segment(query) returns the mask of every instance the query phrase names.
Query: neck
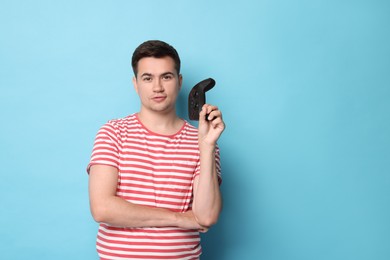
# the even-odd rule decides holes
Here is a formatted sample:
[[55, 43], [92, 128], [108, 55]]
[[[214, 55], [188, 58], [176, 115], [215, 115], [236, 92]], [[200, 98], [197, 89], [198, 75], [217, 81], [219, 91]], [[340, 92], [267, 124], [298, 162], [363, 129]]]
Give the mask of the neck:
[[169, 113], [163, 114], [165, 113], [154, 113], [156, 112], [141, 109], [141, 110], [138, 114], [138, 118], [145, 127], [154, 132], [159, 134], [166, 135], [171, 135], [177, 133], [183, 125], [183, 120], [176, 115], [176, 111], [172, 111]]

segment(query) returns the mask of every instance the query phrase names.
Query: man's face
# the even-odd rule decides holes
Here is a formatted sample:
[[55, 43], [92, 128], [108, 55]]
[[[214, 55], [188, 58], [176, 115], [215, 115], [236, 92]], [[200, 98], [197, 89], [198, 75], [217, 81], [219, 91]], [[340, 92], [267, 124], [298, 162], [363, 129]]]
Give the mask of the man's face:
[[178, 75], [175, 69], [175, 64], [173, 59], [169, 56], [161, 58], [156, 58], [152, 57], [142, 58], [138, 63], [138, 74], [133, 78], [133, 82], [135, 89], [139, 96], [142, 104], [141, 110], [147, 110], [151, 112], [160, 112], [167, 113], [175, 111], [175, 103], [182, 83], [182, 79], [181, 75]]

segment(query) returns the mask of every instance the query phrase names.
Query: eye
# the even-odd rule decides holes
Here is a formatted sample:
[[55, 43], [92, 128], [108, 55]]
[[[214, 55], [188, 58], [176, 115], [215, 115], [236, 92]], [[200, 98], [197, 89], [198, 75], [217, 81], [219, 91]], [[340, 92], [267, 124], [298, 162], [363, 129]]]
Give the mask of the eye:
[[146, 82], [150, 82], [152, 79], [152, 77], [148, 76], [144, 76], [142, 79], [142, 81]]
[[164, 75], [163, 75], [162, 79], [163, 77], [163, 80], [170, 80], [174, 77], [172, 75], [168, 74]]

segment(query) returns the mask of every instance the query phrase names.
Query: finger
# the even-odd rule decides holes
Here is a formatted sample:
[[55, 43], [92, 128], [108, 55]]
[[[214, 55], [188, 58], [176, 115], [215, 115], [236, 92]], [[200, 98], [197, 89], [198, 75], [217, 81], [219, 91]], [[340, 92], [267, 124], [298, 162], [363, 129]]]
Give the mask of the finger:
[[213, 111], [219, 109], [215, 106], [213, 106], [209, 104], [204, 104], [201, 111], [199, 115], [200, 119], [200, 120], [205, 121], [209, 121], [209, 114]]
[[199, 121], [206, 121], [207, 110], [207, 106], [206, 104], [204, 105], [203, 106], [199, 114]]
[[218, 110], [218, 108], [219, 107], [215, 106], [209, 104], [207, 104], [205, 105], [207, 114], [211, 113], [213, 111]]
[[222, 132], [225, 128], [225, 125], [223, 121], [218, 119], [216, 119], [212, 121], [212, 128], [215, 129], [222, 129]]
[[203, 227], [197, 231], [199, 231], [199, 232], [203, 233], [207, 233], [208, 229], [209, 228]]
[[208, 115], [208, 119], [209, 121], [213, 121], [218, 118], [221, 118], [222, 120], [222, 114], [220, 110], [218, 110], [217, 106], [216, 109], [211, 111]]
[[209, 104], [204, 104], [202, 108], [203, 111], [204, 109], [205, 113], [205, 118], [208, 122], [211, 118], [209, 118], [210, 113], [215, 110], [219, 110], [218, 109], [216, 106], [213, 106]]

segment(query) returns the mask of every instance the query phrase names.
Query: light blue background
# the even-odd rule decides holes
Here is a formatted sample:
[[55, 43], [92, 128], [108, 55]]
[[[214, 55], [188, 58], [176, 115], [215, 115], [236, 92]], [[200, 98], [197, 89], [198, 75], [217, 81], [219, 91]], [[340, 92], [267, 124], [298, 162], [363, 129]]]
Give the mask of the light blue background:
[[147, 39], [161, 39], [174, 45], [181, 55], [184, 86], [179, 105], [180, 114], [186, 118], [187, 94], [194, 84], [207, 77], [215, 77], [217, 84], [206, 99], [222, 108], [227, 127], [219, 142], [222, 150], [224, 210], [219, 223], [203, 237], [204, 259], [250, 260], [254, 259], [275, 260], [390, 260], [390, 2], [377, 0], [310, 0], [170, 1], [151, 0], [147, 1], [82, 1], [78, 0], [0, 1], [0, 158], [1, 162], [0, 201], [0, 259], [97, 259], [94, 246], [97, 226], [89, 214], [86, 168], [96, 131], [105, 121], [138, 111], [139, 103], [132, 86], [130, 59], [134, 48]]

